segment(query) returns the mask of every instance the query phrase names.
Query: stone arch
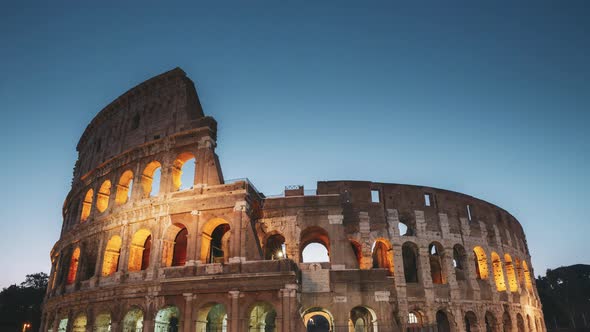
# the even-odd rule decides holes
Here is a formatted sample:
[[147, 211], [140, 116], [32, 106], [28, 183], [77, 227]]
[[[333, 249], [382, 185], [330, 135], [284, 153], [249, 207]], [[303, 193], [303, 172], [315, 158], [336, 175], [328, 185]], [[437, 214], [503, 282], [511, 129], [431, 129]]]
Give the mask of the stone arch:
[[63, 316], [59, 319], [58, 324], [58, 332], [66, 332], [66, 331], [68, 327], [68, 322], [69, 320], [67, 316]]
[[141, 179], [141, 183], [143, 191], [143, 196], [147, 198], [151, 196], [153, 191], [155, 195], [159, 194], [160, 189], [160, 185], [158, 182], [157, 192], [154, 190], [153, 185], [154, 176], [157, 171], [161, 170], [161, 166], [160, 162], [156, 161], [152, 161], [146, 165], [142, 174]]
[[327, 332], [334, 331], [334, 318], [332, 314], [327, 310], [323, 308], [317, 307], [311, 307], [304, 311], [302, 315], [303, 321], [307, 332]]
[[213, 218], [204, 225], [201, 234], [201, 261], [204, 263], [216, 263], [227, 262], [229, 258], [229, 249], [230, 224], [225, 220], [221, 218]]
[[178, 332], [179, 330], [180, 310], [175, 306], [165, 306], [157, 312], [154, 322], [154, 332]]
[[349, 324], [352, 328], [352, 332], [378, 332], [378, 319], [376, 314], [374, 310], [368, 307], [364, 306], [357, 306], [352, 308], [349, 314]]
[[68, 285], [73, 284], [76, 280], [81, 252], [80, 248], [78, 245], [73, 251], [71, 256], [70, 261], [66, 283]]
[[437, 311], [435, 315], [436, 321], [437, 331], [440, 332], [450, 332], [455, 330], [451, 327], [453, 326], [451, 322], [452, 318], [447, 311], [441, 309]]
[[510, 315], [507, 311], [504, 311], [502, 318], [502, 320], [503, 332], [512, 332], [512, 321]]
[[532, 287], [531, 274], [526, 261], [523, 258], [522, 262], [522, 266], [524, 273], [524, 277], [525, 283], [527, 290], [532, 291], [533, 288]]
[[264, 245], [264, 260], [270, 260], [286, 258], [287, 254], [285, 244], [285, 237], [281, 233], [277, 231], [273, 231], [265, 236]]
[[164, 235], [162, 253], [162, 265], [166, 267], [175, 266], [184, 266], [187, 258], [188, 234], [188, 229], [183, 223], [174, 223], [168, 227]]
[[97, 210], [101, 213], [105, 211], [108, 208], [112, 185], [110, 180], [106, 179], [101, 185], [97, 194], [96, 205]]
[[303, 253], [307, 246], [313, 243], [317, 243], [324, 247], [327, 252], [328, 262], [331, 254], [330, 247], [330, 240], [328, 232], [324, 229], [318, 226], [311, 226], [303, 230], [300, 234], [300, 252], [301, 262], [307, 262], [303, 254]]
[[496, 252], [492, 252], [491, 255], [493, 269], [494, 277], [496, 285], [498, 291], [504, 291], [506, 290], [506, 286], [504, 277], [503, 272], [502, 263], [499, 256]]
[[532, 321], [530, 316], [528, 313], [526, 316], [526, 322], [528, 329], [529, 332], [535, 332], [534, 325], [534, 321]]
[[472, 311], [467, 311], [465, 314], [464, 318], [465, 326], [465, 331], [468, 332], [479, 332], [479, 329], [478, 322], [476, 314]]
[[508, 281], [510, 291], [513, 292], [517, 292], [518, 290], [518, 286], [515, 271], [511, 256], [510, 255], [506, 253], [504, 256], [504, 260], [506, 269], [506, 273]]
[[93, 199], [94, 195], [94, 191], [93, 189], [89, 189], [86, 193], [82, 204], [82, 209], [80, 217], [80, 221], [83, 222], [87, 220], [90, 215], [92, 208]]
[[355, 256], [356, 260], [358, 264], [358, 268], [360, 268], [362, 259], [362, 248], [361, 244], [357, 241], [353, 239], [350, 239], [350, 241], [351, 247]]
[[95, 316], [93, 330], [95, 332], [109, 332], [111, 329], [111, 316], [110, 312], [102, 312]]
[[128, 271], [138, 271], [147, 269], [149, 266], [151, 253], [152, 241], [152, 237], [151, 233], [148, 229], [142, 228], [135, 233], [132, 238], [129, 250], [128, 265]]
[[277, 323], [276, 319], [277, 313], [271, 303], [265, 302], [255, 302], [251, 307], [249, 311], [249, 317], [248, 332], [277, 332]]
[[525, 288], [524, 279], [524, 272], [522, 266], [521, 260], [517, 257], [514, 257], [514, 262], [516, 273], [517, 280], [518, 286], [522, 289], [524, 286]]
[[487, 279], [489, 274], [488, 267], [487, 257], [483, 248], [479, 246], [475, 246], [473, 250], [474, 254], [475, 266], [476, 275], [476, 279], [480, 279], [484, 280]]
[[142, 331], [143, 327], [144, 316], [144, 312], [141, 308], [137, 306], [132, 306], [126, 313], [123, 319], [122, 326], [122, 332], [131, 332]]
[[102, 266], [102, 276], [109, 276], [118, 271], [119, 265], [120, 253], [122, 244], [122, 240], [120, 236], [114, 234], [107, 243], [104, 254]]
[[183, 190], [186, 189], [190, 189], [194, 186], [196, 178], [195, 175], [195, 171], [194, 169], [190, 178], [193, 180], [188, 184], [182, 184], [182, 175], [185, 170], [184, 169], [188, 162], [193, 161], [192, 167], [194, 168], [194, 164], [196, 161], [194, 154], [187, 152], [183, 153], [179, 154], [173, 163], [172, 171], [173, 191]]
[[444, 269], [444, 248], [440, 243], [436, 242], [432, 242], [429, 246], [429, 262], [432, 281], [435, 284], [446, 284], [446, 277]]
[[378, 268], [387, 269], [390, 276], [394, 274], [394, 261], [393, 248], [390, 242], [383, 238], [379, 238], [375, 240], [372, 251], [372, 268]]
[[520, 332], [525, 332], [525, 328], [523, 316], [519, 313], [516, 314], [517, 322], [517, 331]]
[[494, 332], [498, 331], [497, 322], [496, 318], [495, 317], [492, 312], [488, 311], [486, 311], [484, 317], [484, 322], [485, 332]]
[[457, 280], [467, 280], [467, 254], [464, 247], [460, 244], [456, 244], [453, 248], [453, 262], [455, 275]]
[[130, 170], [125, 170], [120, 177], [119, 181], [117, 185], [115, 198], [115, 202], [118, 206], [124, 204], [129, 201], [133, 185], [133, 179], [134, 173]]
[[206, 304], [202, 306], [197, 310], [196, 319], [196, 332], [211, 332], [226, 331], [228, 326], [227, 315], [227, 310], [224, 304], [219, 303], [215, 302], [211, 302]]
[[404, 272], [405, 279], [406, 283], [419, 283], [419, 275], [418, 271], [419, 263], [419, 253], [418, 248], [416, 244], [412, 242], [405, 242], [402, 246], [402, 252]]
[[407, 332], [419, 332], [423, 329], [425, 324], [424, 313], [419, 310], [415, 309], [408, 311], [407, 324]]
[[79, 313], [75, 318], [73, 322], [72, 330], [70, 331], [75, 332], [86, 332], [87, 321], [87, 317], [85, 313]]

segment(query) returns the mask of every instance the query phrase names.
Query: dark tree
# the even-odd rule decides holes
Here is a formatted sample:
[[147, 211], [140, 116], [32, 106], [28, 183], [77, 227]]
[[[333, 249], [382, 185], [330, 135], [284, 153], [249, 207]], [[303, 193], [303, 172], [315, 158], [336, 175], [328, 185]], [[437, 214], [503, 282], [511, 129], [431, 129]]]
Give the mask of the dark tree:
[[25, 281], [18, 286], [14, 285], [4, 288], [0, 294], [0, 331], [23, 331], [23, 323], [29, 323], [33, 325], [26, 331], [38, 331], [40, 327], [41, 312], [41, 308], [47, 285], [48, 279], [48, 275], [42, 272], [34, 274], [27, 275]]

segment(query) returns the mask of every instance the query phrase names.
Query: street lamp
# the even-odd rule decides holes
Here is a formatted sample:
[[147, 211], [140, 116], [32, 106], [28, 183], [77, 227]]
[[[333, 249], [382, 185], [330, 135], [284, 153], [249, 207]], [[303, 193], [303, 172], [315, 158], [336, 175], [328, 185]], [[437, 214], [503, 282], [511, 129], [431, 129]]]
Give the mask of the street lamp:
[[31, 324], [26, 322], [27, 323], [23, 323], [23, 327], [22, 332], [26, 332], [31, 326]]

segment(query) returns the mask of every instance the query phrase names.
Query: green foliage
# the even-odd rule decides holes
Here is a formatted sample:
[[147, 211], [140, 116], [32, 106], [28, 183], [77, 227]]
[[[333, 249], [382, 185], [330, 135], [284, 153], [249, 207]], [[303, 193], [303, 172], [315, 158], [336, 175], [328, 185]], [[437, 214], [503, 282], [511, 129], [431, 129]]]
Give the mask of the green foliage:
[[43, 298], [45, 294], [48, 280], [48, 275], [42, 272], [34, 274], [27, 275], [25, 281], [18, 286], [12, 285], [3, 289], [0, 293], [0, 331], [22, 331], [22, 327], [25, 322], [32, 323], [32, 328], [28, 331], [37, 331], [40, 326], [40, 321]]

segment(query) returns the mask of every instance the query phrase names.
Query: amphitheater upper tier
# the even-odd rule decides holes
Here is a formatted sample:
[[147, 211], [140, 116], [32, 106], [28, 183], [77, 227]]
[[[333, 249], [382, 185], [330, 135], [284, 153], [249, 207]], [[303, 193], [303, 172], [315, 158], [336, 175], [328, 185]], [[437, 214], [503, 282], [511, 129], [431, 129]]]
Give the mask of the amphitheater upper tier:
[[136, 86], [104, 108], [88, 126], [77, 147], [79, 153], [72, 188], [64, 203], [62, 233], [50, 253], [52, 267], [40, 331], [268, 331], [400, 331], [405, 330], [546, 332], [524, 229], [511, 214], [492, 204], [464, 194], [430, 187], [360, 181], [324, 181], [311, 192], [300, 186], [288, 186], [281, 195], [267, 196], [256, 189], [248, 179], [224, 181], [216, 150], [217, 122], [203, 113], [193, 82], [178, 67]]

